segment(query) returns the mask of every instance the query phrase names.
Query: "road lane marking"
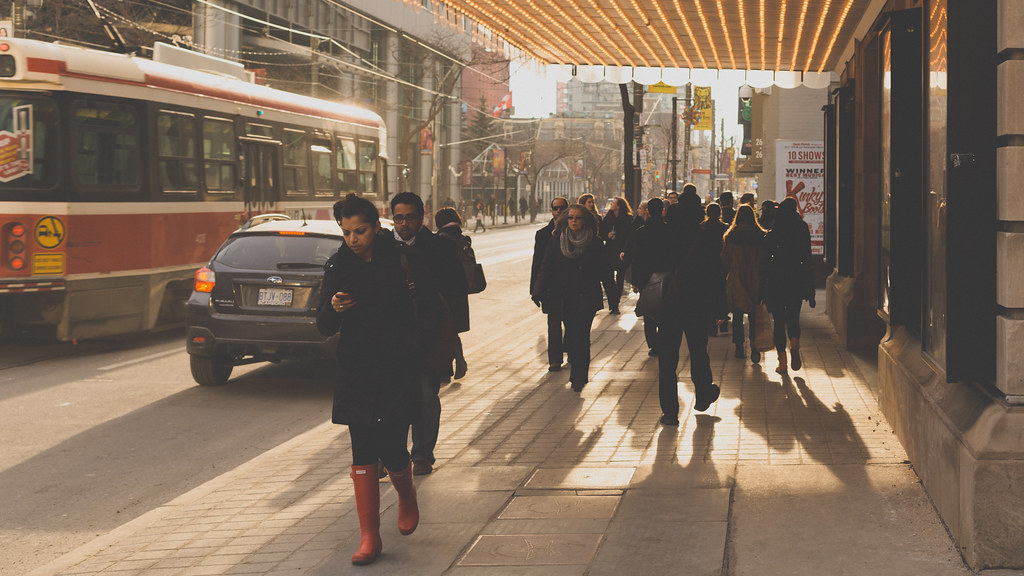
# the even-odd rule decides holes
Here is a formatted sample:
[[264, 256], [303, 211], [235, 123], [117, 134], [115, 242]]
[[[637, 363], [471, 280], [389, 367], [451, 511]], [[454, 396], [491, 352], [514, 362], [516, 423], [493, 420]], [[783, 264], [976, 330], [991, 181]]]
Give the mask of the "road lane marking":
[[105, 366], [98, 368], [99, 371], [108, 371], [144, 362], [155, 359], [178, 354], [185, 351], [185, 347], [180, 347], [180, 348], [153, 354], [130, 360]]

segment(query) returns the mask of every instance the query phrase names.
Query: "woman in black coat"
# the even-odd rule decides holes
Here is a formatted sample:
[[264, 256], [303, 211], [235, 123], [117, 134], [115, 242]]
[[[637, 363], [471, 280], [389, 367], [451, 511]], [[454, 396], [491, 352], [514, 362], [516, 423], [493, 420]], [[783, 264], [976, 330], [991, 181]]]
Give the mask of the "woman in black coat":
[[541, 267], [532, 290], [534, 300], [543, 301], [545, 309], [551, 307], [561, 309], [566, 328], [565, 340], [571, 363], [570, 380], [573, 390], [579, 392], [588, 381], [590, 357], [590, 334], [594, 316], [602, 307], [601, 281], [608, 274], [609, 264], [604, 245], [598, 237], [598, 221], [583, 205], [574, 204], [558, 218], [554, 234], [547, 247]]
[[345, 244], [325, 263], [316, 327], [325, 335], [339, 334], [337, 355], [338, 373], [335, 385], [332, 422], [349, 426], [353, 458], [351, 471], [361, 532], [360, 548], [352, 558], [353, 565], [372, 563], [381, 554], [378, 461], [383, 462], [399, 497], [399, 529], [402, 534], [410, 534], [417, 527], [419, 515], [407, 441], [410, 424], [415, 421], [419, 400], [418, 374], [423, 363], [424, 328], [419, 326], [398, 247], [391, 234], [382, 233], [378, 213], [373, 203], [351, 194], [334, 206], [335, 217], [341, 226]]
[[786, 339], [788, 334], [792, 369], [799, 370], [803, 364], [800, 354], [800, 311], [803, 300], [808, 300], [811, 307], [815, 307], [815, 294], [809, 228], [798, 213], [795, 199], [788, 197], [778, 205], [772, 230], [765, 237], [767, 254], [762, 283], [767, 307], [774, 319], [774, 342], [779, 358], [778, 373], [787, 373]]
[[633, 213], [628, 203], [624, 198], [616, 197], [609, 202], [609, 209], [599, 227], [599, 236], [605, 239], [610, 265], [610, 273], [614, 275], [613, 282], [615, 287], [614, 294], [614, 303], [610, 298], [609, 305], [612, 314], [618, 313], [618, 305], [623, 295], [626, 269], [620, 256], [624, 249], [633, 231]]
[[[471, 246], [472, 240], [462, 231], [462, 221], [459, 215], [454, 209], [445, 208], [438, 211], [434, 217], [437, 235], [454, 243], [461, 258], [463, 248]], [[459, 297], [448, 299], [457, 332], [461, 333], [469, 331], [470, 325], [468, 294], [460, 294]], [[461, 338], [457, 337], [455, 364], [453, 376], [456, 381], [465, 376], [468, 368], [465, 359]]]

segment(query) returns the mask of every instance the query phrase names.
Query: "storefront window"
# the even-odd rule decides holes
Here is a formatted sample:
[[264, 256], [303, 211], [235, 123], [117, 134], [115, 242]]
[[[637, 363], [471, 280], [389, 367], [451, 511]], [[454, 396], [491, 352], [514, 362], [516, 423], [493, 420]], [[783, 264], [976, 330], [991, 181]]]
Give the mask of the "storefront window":
[[881, 54], [882, 82], [880, 98], [880, 142], [880, 199], [879, 285], [878, 306], [886, 314], [890, 313], [891, 281], [891, 148], [892, 129], [891, 122], [892, 88], [891, 31], [886, 29], [881, 38]]
[[925, 209], [927, 256], [925, 292], [926, 304], [923, 341], [926, 353], [937, 363], [945, 368], [946, 360], [946, 223], [947, 95], [947, 0], [934, 0], [929, 7], [929, 47], [928, 128], [927, 195]]

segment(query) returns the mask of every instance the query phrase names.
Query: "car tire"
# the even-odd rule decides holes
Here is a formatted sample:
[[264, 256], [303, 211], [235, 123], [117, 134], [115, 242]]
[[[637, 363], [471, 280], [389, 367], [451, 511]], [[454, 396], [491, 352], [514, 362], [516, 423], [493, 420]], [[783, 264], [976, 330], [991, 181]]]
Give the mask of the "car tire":
[[194, 379], [199, 385], [206, 386], [217, 386], [225, 384], [228, 380], [232, 371], [233, 366], [229, 359], [221, 357], [207, 357], [194, 355], [190, 355], [190, 366], [192, 375]]

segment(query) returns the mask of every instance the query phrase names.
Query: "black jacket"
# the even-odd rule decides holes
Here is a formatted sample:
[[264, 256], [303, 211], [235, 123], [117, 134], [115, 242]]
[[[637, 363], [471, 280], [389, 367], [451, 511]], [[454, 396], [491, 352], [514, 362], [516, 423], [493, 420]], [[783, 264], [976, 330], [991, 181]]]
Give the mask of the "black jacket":
[[[456, 328], [460, 333], [470, 330], [470, 321], [467, 288], [460, 292], [455, 286], [449, 291], [451, 295], [448, 300], [450, 308], [455, 318]], [[463, 245], [471, 245], [471, 239], [463, 233], [461, 228], [457, 226], [447, 226], [441, 228], [437, 233], [438, 237], [452, 244], [458, 258]], [[465, 270], [460, 257], [458, 274], [465, 280]], [[456, 274], [455, 269], [447, 273]]]
[[532, 297], [542, 301], [545, 310], [562, 310], [568, 313], [577, 312], [592, 313], [603, 308], [603, 301], [600, 281], [610, 272], [605, 246], [596, 235], [580, 257], [573, 259], [566, 257], [562, 252], [560, 244], [560, 235], [564, 232], [558, 231], [548, 243], [541, 268], [532, 289]]
[[762, 290], [769, 309], [776, 309], [779, 305], [796, 300], [810, 300], [814, 292], [814, 278], [809, 230], [807, 225], [801, 218], [789, 221], [776, 221], [775, 226], [765, 237], [766, 254], [762, 280]]
[[[382, 233], [375, 239], [373, 259], [367, 263], [344, 245], [325, 263], [316, 326], [325, 336], [340, 333], [337, 353], [338, 373], [335, 384], [332, 421], [341, 424], [368, 424], [381, 420], [403, 424], [415, 421], [419, 401], [418, 372], [416, 367], [422, 365], [423, 356], [412, 303], [399, 257], [399, 249], [390, 234]], [[351, 294], [356, 304], [344, 312], [336, 312], [331, 305], [331, 299], [337, 291]]]
[[672, 239], [670, 235], [670, 231], [660, 215], [650, 217], [645, 225], [636, 230], [632, 235], [627, 252], [626, 263], [632, 266], [630, 277], [632, 284], [638, 288], [644, 288], [653, 273], [667, 271], [671, 269], [673, 263], [670, 257], [672, 250]]
[[532, 288], [535, 283], [541, 267], [547, 246], [553, 235], [555, 227], [555, 220], [553, 217], [547, 225], [536, 232], [535, 237], [534, 248], [529, 287], [532, 295]]
[[677, 218], [670, 222], [670, 234], [673, 239], [670, 257], [675, 271], [675, 285], [669, 308], [670, 313], [678, 318], [709, 320], [715, 315], [714, 307], [708, 305], [707, 295], [720, 287], [720, 279], [723, 273], [720, 253], [721, 241], [716, 232], [701, 227], [703, 209], [698, 203], [694, 206], [684, 205]]
[[424, 259], [428, 275], [424, 280], [430, 282], [433, 287], [441, 292], [449, 303], [465, 298], [468, 293], [468, 287], [464, 271], [458, 254], [457, 247], [448, 239], [443, 238], [424, 227], [417, 232], [414, 245], [409, 248], [413, 255]]

